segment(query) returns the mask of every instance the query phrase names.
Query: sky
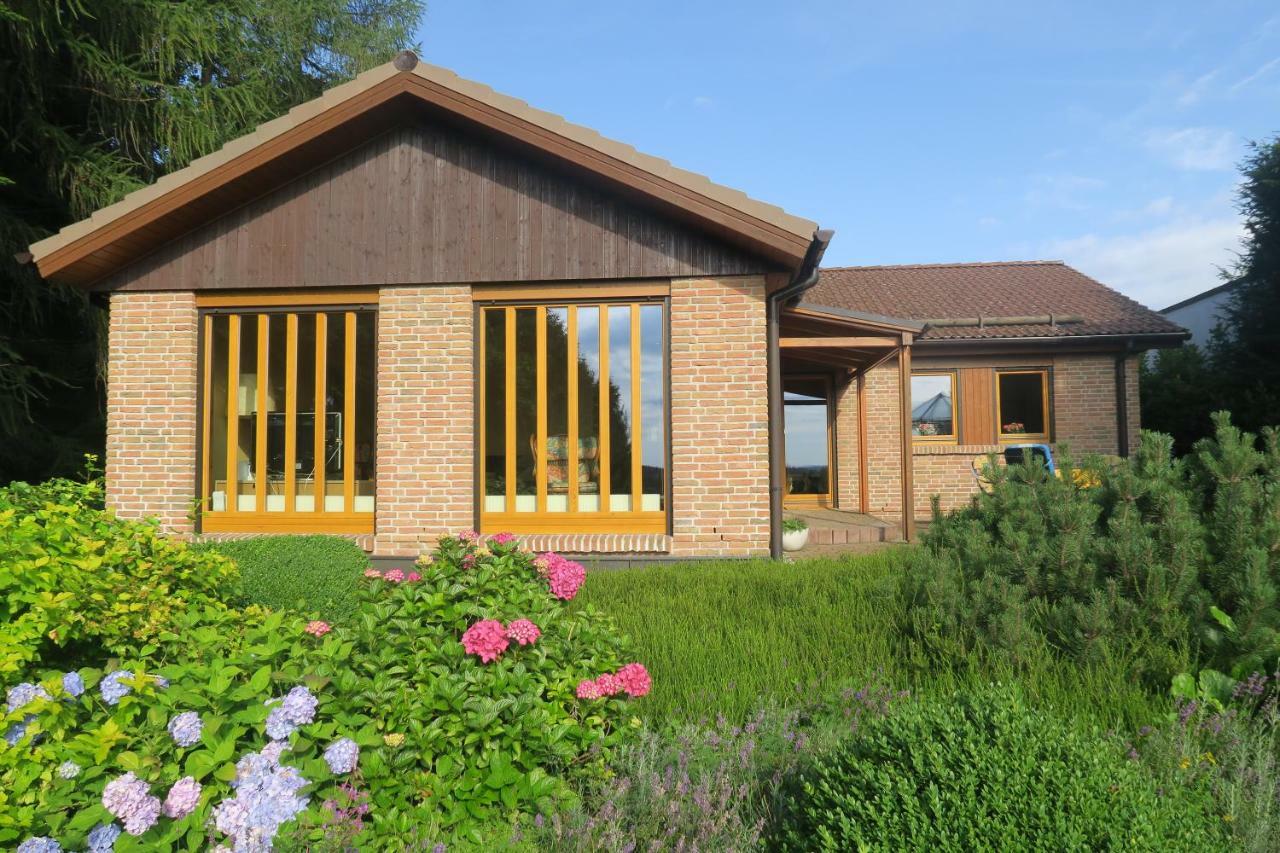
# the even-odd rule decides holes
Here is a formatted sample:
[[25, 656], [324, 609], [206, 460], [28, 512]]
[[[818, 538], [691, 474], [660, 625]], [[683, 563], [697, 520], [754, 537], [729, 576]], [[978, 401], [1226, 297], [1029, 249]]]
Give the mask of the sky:
[[564, 0], [430, 0], [418, 37], [423, 58], [837, 231], [824, 264], [841, 265], [1061, 259], [1157, 310], [1217, 284], [1219, 269], [1233, 263], [1243, 231], [1237, 209], [1238, 168], [1250, 142], [1280, 135], [1280, 8], [1273, 2], [962, 2], [872, 3], [806, 2], [568, 2]]

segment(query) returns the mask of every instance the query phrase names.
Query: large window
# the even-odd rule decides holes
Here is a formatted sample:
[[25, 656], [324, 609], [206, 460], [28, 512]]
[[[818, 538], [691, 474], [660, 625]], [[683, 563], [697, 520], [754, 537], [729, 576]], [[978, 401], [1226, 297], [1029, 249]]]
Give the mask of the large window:
[[825, 376], [809, 377], [785, 377], [784, 382], [784, 446], [786, 481], [786, 499], [792, 503], [829, 503], [831, 496], [831, 453], [830, 382]]
[[368, 305], [301, 308], [217, 308], [203, 313], [203, 408], [201, 480], [201, 530], [206, 531], [315, 531], [353, 533], [372, 532], [375, 495], [375, 384], [376, 314]]
[[914, 373], [911, 378], [911, 414], [913, 438], [918, 441], [936, 441], [953, 442], [957, 440], [955, 378], [954, 372], [937, 372], [933, 373]]
[[996, 389], [999, 437], [1003, 441], [1018, 441], [1048, 438], [1049, 410], [1048, 371], [1043, 370], [996, 371]]
[[666, 339], [665, 306], [659, 302], [482, 306], [480, 312], [481, 387], [480, 402], [481, 526], [487, 532], [664, 532], [666, 528], [667, 460]]

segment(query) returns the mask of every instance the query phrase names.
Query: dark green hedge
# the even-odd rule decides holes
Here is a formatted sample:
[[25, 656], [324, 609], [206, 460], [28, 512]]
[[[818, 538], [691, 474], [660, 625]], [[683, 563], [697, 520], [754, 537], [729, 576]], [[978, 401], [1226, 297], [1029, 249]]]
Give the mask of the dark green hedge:
[[364, 551], [351, 541], [339, 537], [318, 535], [268, 536], [206, 544], [201, 547], [214, 550], [234, 560], [240, 569], [244, 594], [250, 602], [276, 609], [290, 609], [332, 622], [345, 622], [353, 609], [357, 583], [370, 562]]

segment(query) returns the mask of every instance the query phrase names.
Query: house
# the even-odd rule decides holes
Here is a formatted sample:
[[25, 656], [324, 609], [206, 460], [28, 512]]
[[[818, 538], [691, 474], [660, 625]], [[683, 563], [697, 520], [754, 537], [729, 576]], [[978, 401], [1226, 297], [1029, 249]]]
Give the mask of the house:
[[1174, 323], [1188, 330], [1190, 334], [1189, 343], [1203, 348], [1208, 345], [1212, 331], [1218, 324], [1224, 310], [1240, 285], [1240, 281], [1231, 281], [1190, 297], [1161, 310], [1161, 314]]
[[1060, 263], [818, 269], [831, 231], [416, 59], [407, 52], [29, 248], [42, 276], [81, 287], [109, 305], [107, 499], [120, 515], [155, 517], [174, 534], [212, 537], [295, 531], [354, 535], [377, 556], [412, 556], [446, 530], [516, 531], [537, 547], [577, 553], [719, 557], [767, 554], [778, 545], [784, 505], [828, 505], [902, 517], [907, 535], [934, 491], [955, 505], [972, 490], [971, 457], [1011, 441], [1068, 441], [1082, 449], [1125, 454], [1137, 430], [1136, 356], [1143, 348], [1178, 344], [1181, 329]]

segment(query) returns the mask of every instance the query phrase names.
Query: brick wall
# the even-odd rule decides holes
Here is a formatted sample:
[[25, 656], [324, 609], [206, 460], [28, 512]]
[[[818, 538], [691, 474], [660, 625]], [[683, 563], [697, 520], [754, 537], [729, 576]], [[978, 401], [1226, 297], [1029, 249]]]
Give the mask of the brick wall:
[[186, 535], [192, 532], [191, 510], [196, 492], [197, 396], [197, 313], [193, 292], [135, 293], [116, 292], [110, 297], [106, 453], [105, 465], [107, 505], [123, 518], [156, 517], [170, 533]]
[[378, 329], [377, 484], [375, 554], [412, 555], [429, 549], [438, 535], [470, 528], [474, 523], [474, 495], [473, 312], [469, 285], [383, 288], [380, 295]]
[[859, 511], [859, 460], [857, 435], [859, 429], [857, 379], [838, 384], [835, 390], [835, 444], [834, 453], [836, 465], [836, 498], [838, 506], [846, 510]]
[[671, 384], [673, 523], [672, 553], [681, 556], [742, 556], [768, 554], [769, 544], [767, 377], [765, 355], [765, 279], [759, 276], [712, 279], [676, 279], [671, 282]]
[[896, 357], [867, 374], [865, 392], [867, 437], [866, 441], [868, 510], [871, 514], [893, 515], [901, 511], [901, 460], [902, 454], [900, 432], [901, 419], [898, 365]]

